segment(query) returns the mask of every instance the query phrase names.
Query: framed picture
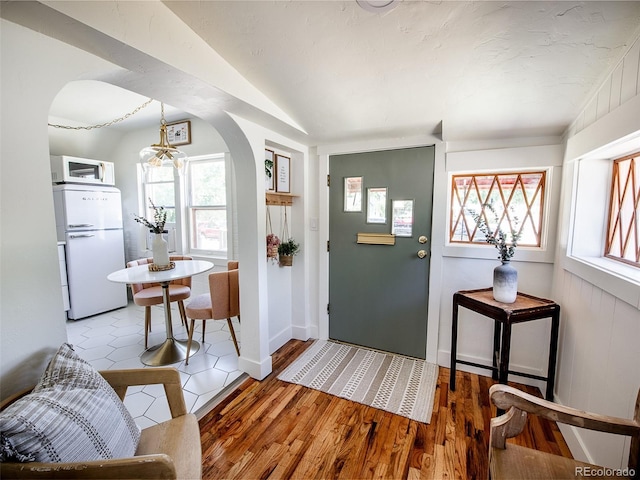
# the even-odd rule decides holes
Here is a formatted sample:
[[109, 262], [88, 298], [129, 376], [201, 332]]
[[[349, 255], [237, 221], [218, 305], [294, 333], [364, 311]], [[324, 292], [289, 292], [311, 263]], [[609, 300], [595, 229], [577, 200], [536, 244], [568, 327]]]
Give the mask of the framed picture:
[[167, 131], [167, 137], [170, 144], [174, 146], [189, 144], [191, 143], [191, 136], [190, 121], [189, 120], [168, 124], [166, 125]]
[[276, 191], [283, 193], [291, 193], [290, 182], [290, 165], [291, 161], [290, 157], [287, 157], [276, 153]]
[[371, 188], [367, 188], [367, 218], [366, 223], [377, 224], [385, 224], [387, 221], [387, 187], [373, 187]]
[[265, 148], [265, 189], [268, 191], [275, 191], [275, 156], [274, 151]]
[[414, 221], [414, 200], [392, 200], [392, 229], [391, 233], [399, 237], [412, 237], [412, 229]]
[[344, 177], [344, 212], [362, 212], [362, 191], [363, 177]]

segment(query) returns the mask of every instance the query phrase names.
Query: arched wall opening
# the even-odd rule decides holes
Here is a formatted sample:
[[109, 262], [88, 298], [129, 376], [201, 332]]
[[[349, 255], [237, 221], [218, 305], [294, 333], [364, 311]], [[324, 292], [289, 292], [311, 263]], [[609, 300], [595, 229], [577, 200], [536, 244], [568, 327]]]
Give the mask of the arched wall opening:
[[[60, 13], [56, 7], [67, 8], [61, 4], [50, 6], [35, 2], [16, 2], [3, 7], [0, 32], [2, 56], [2, 117], [10, 120], [1, 124], [2, 175], [0, 179], [3, 213], [0, 222], [2, 237], [0, 324], [2, 328], [0, 362], [4, 397], [36, 382], [49, 356], [66, 338], [65, 323], [57, 315], [63, 311], [60, 289], [49, 159], [48, 118], [51, 104], [58, 93], [68, 82], [80, 79], [100, 80], [164, 102], [208, 123], [224, 137], [236, 169], [239, 222], [238, 259], [242, 262], [241, 303], [243, 326], [240, 368], [255, 378], [263, 378], [272, 371], [270, 352], [274, 351], [269, 335], [268, 277], [265, 250], [264, 147], [270, 143], [284, 146], [292, 151], [292, 159], [300, 165], [300, 200], [294, 207], [295, 235], [303, 245], [301, 256], [291, 271], [292, 324], [278, 341], [288, 336], [307, 340], [315, 327], [309, 301], [316, 242], [305, 226], [311, 208], [305, 194], [309, 189], [309, 148], [295, 140], [303, 138], [303, 133], [259, 93], [245, 84], [237, 91], [247, 96], [234, 97], [216, 87], [217, 77], [201, 69], [217, 58], [199, 45], [198, 55], [171, 57], [172, 48], [163, 48], [172, 39], [160, 30], [136, 29], [136, 22], [147, 22], [149, 12], [136, 10], [125, 25], [111, 3]], [[171, 15], [164, 5], [154, 2], [148, 7], [162, 17]], [[257, 98], [259, 105], [255, 106], [241, 98]], [[25, 344], [25, 323], [29, 329], [29, 341]], [[38, 291], [38, 302], [33, 302], [32, 291]], [[120, 8], [136, 7], [125, 2]], [[182, 31], [190, 39], [194, 32]]]
[[[66, 339], [64, 321], [51, 317], [63, 310], [57, 279], [58, 271], [49, 160], [49, 144], [47, 124], [50, 105], [64, 84], [77, 79], [92, 79], [106, 81], [143, 95], [161, 100], [205, 121], [218, 131], [229, 148], [236, 169], [239, 221], [238, 257], [242, 264], [241, 287], [243, 294], [241, 301], [243, 328], [240, 368], [256, 378], [264, 378], [271, 370], [268, 335], [267, 277], [264, 257], [264, 181], [263, 160], [265, 133], [257, 127], [249, 135], [244, 132], [253, 124], [247, 122], [241, 127], [238, 120], [219, 108], [199, 83], [196, 89], [187, 89], [188, 75], [176, 75], [175, 69], [165, 76], [151, 68], [142, 72], [132, 72], [74, 47], [2, 19], [3, 47], [11, 43], [12, 49], [3, 48], [3, 72], [20, 71], [22, 76], [2, 75], [3, 98], [13, 100], [3, 101], [2, 114], [14, 122], [2, 122], [2, 205], [12, 205], [12, 213], [2, 211], [2, 373], [3, 393], [8, 395], [32, 383], [52, 350]], [[21, 339], [25, 331], [11, 319], [27, 321], [34, 332], [26, 349]], [[38, 288], [40, 302], [34, 302], [26, 292]], [[175, 82], [181, 83], [185, 88], [176, 90]], [[26, 171], [30, 172], [27, 184], [23, 180]], [[25, 223], [27, 218], [40, 220]]]

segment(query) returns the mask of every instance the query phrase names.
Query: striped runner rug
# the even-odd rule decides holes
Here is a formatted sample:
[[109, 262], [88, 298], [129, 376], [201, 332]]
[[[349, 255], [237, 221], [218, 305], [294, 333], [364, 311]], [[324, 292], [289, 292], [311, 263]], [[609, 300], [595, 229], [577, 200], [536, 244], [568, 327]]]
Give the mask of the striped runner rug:
[[423, 360], [330, 341], [318, 340], [278, 376], [280, 380], [301, 385], [330, 394], [426, 423], [430, 422], [439, 367]]

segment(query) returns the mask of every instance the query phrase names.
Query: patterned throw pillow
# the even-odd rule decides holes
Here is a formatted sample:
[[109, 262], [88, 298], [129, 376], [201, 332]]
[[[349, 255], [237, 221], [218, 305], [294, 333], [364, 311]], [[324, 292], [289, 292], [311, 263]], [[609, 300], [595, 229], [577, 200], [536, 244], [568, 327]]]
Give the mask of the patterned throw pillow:
[[51, 361], [37, 385], [32, 392], [5, 409], [0, 415], [0, 461], [74, 462], [129, 457], [134, 456], [140, 437], [140, 430], [116, 393], [106, 381], [90, 364], [79, 357], [69, 344], [63, 344]]

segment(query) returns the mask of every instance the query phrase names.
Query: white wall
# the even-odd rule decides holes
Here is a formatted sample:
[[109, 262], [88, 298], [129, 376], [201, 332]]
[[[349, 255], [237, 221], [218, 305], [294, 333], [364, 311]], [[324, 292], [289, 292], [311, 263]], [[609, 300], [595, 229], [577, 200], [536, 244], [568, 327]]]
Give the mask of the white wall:
[[50, 104], [57, 93], [67, 82], [93, 69], [105, 71], [114, 66], [78, 50], [3, 20], [0, 25], [1, 71], [1, 123], [0, 189], [1, 193], [0, 296], [0, 379], [3, 398], [35, 382], [44, 368], [45, 363], [66, 338], [58, 265], [51, 179], [47, 125]]
[[[545, 143], [560, 142], [559, 137], [534, 140], [521, 138], [520, 145], [511, 139], [506, 146], [497, 141], [491, 144], [447, 144], [445, 188], [440, 191], [446, 205], [449, 200], [451, 175], [464, 172], [497, 172], [507, 170], [547, 170], [544, 204], [545, 208], [545, 221], [543, 229], [543, 243], [541, 248], [518, 247], [511, 263], [518, 270], [518, 291], [558, 301], [551, 287], [556, 238], [557, 208], [560, 196], [562, 155], [561, 145], [545, 145]], [[455, 291], [491, 287], [493, 270], [500, 263], [494, 247], [447, 244], [445, 239], [441, 299], [438, 359], [439, 365], [450, 366], [452, 297]], [[513, 329], [510, 369], [544, 377], [547, 373], [550, 332], [550, 318], [516, 325]], [[457, 355], [459, 359], [486, 365], [492, 365], [493, 321], [461, 307], [459, 316]], [[544, 382], [512, 375], [511, 380], [544, 388]], [[458, 364], [459, 369], [490, 376], [491, 371]], [[450, 231], [446, 219], [442, 219], [444, 232]]]
[[428, 309], [426, 360], [435, 363], [438, 356], [438, 332], [440, 325], [440, 304], [442, 283], [441, 278], [444, 273], [442, 262], [446, 201], [446, 179], [444, 145], [440, 137], [425, 134], [416, 136], [380, 138], [372, 141], [361, 141], [319, 146], [317, 150], [318, 156], [314, 159], [312, 170], [318, 172], [314, 180], [317, 191], [317, 204], [319, 219], [319, 227], [317, 238], [319, 247], [316, 252], [318, 277], [317, 281], [318, 287], [317, 301], [313, 318], [312, 330], [319, 339], [327, 339], [329, 334], [329, 316], [325, 308], [329, 302], [329, 255], [324, 247], [329, 239], [329, 197], [326, 179], [329, 172], [329, 156], [340, 154], [387, 150], [433, 145], [435, 149], [434, 169], [433, 218], [431, 233], [431, 249]]
[[[139, 214], [139, 204], [137, 167], [139, 163], [139, 153], [140, 149], [152, 143], [157, 143], [159, 138], [158, 127], [148, 127], [150, 128], [139, 129], [124, 136], [113, 152], [112, 161], [116, 161], [116, 186], [121, 189], [123, 202], [123, 215], [127, 261], [148, 255], [144, 248], [144, 239], [140, 236], [145, 232], [133, 219], [133, 214]], [[228, 148], [223, 140], [213, 127], [200, 119], [190, 116], [191, 126], [192, 143], [178, 147], [190, 157], [201, 155], [219, 153], [228, 153]], [[177, 253], [184, 253], [184, 248], [179, 248]], [[227, 262], [222, 262], [225, 267]]]
[[[450, 174], [462, 171], [492, 171], [510, 169], [549, 168], [546, 200], [548, 216], [545, 247], [541, 249], [518, 249], [513, 263], [519, 272], [519, 290], [546, 298], [554, 298], [551, 288], [556, 235], [557, 207], [559, 201], [562, 154], [559, 138], [513, 139], [503, 141], [458, 143], [445, 145], [437, 139], [425, 136], [420, 138], [379, 139], [374, 142], [359, 142], [319, 147], [319, 174], [316, 184], [320, 194], [320, 245], [328, 238], [328, 201], [325, 177], [328, 172], [328, 155], [338, 153], [410, 147], [417, 145], [437, 144], [434, 177], [433, 219], [431, 245], [431, 262], [426, 360], [450, 367], [452, 296], [458, 290], [491, 287], [493, 268], [499, 264], [495, 249], [490, 247], [463, 247], [447, 245], [448, 204], [450, 193]], [[512, 369], [535, 375], [546, 376], [549, 341], [550, 319], [516, 326], [513, 330]], [[459, 319], [458, 355], [460, 359], [491, 365], [493, 338], [493, 321], [461, 308]], [[326, 286], [328, 275], [327, 254], [321, 247], [318, 251], [319, 267], [318, 336], [325, 339], [328, 335], [328, 316], [323, 308], [328, 297]], [[542, 382], [522, 377], [511, 377], [521, 382], [544, 387]], [[460, 365], [459, 369], [488, 375], [491, 371]]]
[[[640, 40], [639, 38], [607, 78], [568, 131], [563, 183], [562, 209], [559, 222], [560, 236], [554, 269], [553, 290], [561, 305], [561, 321], [556, 400], [563, 404], [607, 415], [632, 419], [635, 399], [640, 383], [640, 297], [640, 274], [635, 270], [636, 281], [620, 278], [602, 269], [570, 258], [569, 242], [573, 217], [572, 201], [576, 192], [574, 177], [577, 158], [595, 155], [599, 158], [614, 158], [606, 152], [607, 145], [615, 145], [619, 139], [640, 136], [640, 66]], [[561, 427], [575, 457], [581, 460], [613, 467], [626, 467], [630, 443], [619, 437], [597, 434], [574, 428]], [[602, 178], [602, 182], [609, 182], [608, 178]]]
[[[2, 397], [6, 396], [37, 379], [49, 355], [67, 338], [64, 323], [51, 323], [51, 315], [60, 318], [62, 312], [49, 166], [49, 139], [46, 126], [50, 104], [59, 90], [69, 81], [109, 74], [110, 69], [115, 70], [114, 76], [121, 74], [122, 69], [75, 48], [3, 20], [2, 25], [2, 117], [16, 120], [2, 124], [2, 315]], [[238, 255], [243, 271], [240, 278], [243, 319], [241, 368], [257, 378], [264, 378], [271, 370], [270, 353], [294, 333], [303, 338], [308, 330], [309, 272], [306, 267], [304, 219], [308, 205], [304, 192], [308, 181], [307, 172], [308, 148], [238, 117], [232, 117], [221, 111], [205, 97], [196, 98], [187, 90], [185, 97], [173, 89], [165, 93], [175, 107], [192, 112], [207, 124], [216, 126], [222, 137], [232, 139], [229, 147], [237, 176], [238, 220]], [[292, 151], [294, 181], [301, 196], [292, 212], [292, 235], [302, 243], [303, 251], [290, 274], [292, 279], [290, 285], [289, 324], [270, 335], [265, 251], [263, 157], [267, 141]], [[98, 149], [101, 156], [127, 155], [127, 147], [136, 154], [140, 148], [133, 136], [121, 139], [123, 152], [111, 154], [104, 144]], [[135, 78], [144, 94], [163, 97], [163, 85]], [[133, 177], [120, 168], [118, 184], [125, 192], [132, 192]], [[89, 143], [77, 143], [75, 153], [85, 155]], [[125, 205], [135, 203], [133, 196], [125, 193]], [[126, 146], [130, 141], [136, 143], [135, 149]], [[29, 172], [30, 182], [25, 182], [25, 171]], [[33, 301], [34, 291], [38, 292], [38, 302]], [[29, 224], [24, 218], [37, 219]]]
[[[150, 255], [144, 248], [144, 230], [133, 219], [133, 214], [139, 214], [139, 199], [138, 191], [137, 166], [139, 162], [139, 152], [142, 148], [159, 140], [159, 116], [157, 126], [143, 128], [124, 133], [112, 128], [102, 128], [89, 131], [49, 128], [49, 142], [51, 155], [67, 155], [115, 162], [116, 186], [122, 193], [125, 249], [125, 262]], [[168, 122], [183, 120], [191, 120], [191, 143], [180, 147], [189, 157], [217, 153], [228, 153], [228, 148], [222, 138], [212, 126], [198, 118], [184, 114], [181, 118], [167, 119]], [[208, 292], [207, 273], [196, 276], [192, 281], [193, 295]], [[56, 118], [49, 121], [62, 125], [73, 124], [67, 119]], [[226, 260], [215, 260], [216, 265], [226, 270]], [[182, 255], [184, 247], [176, 252]]]

